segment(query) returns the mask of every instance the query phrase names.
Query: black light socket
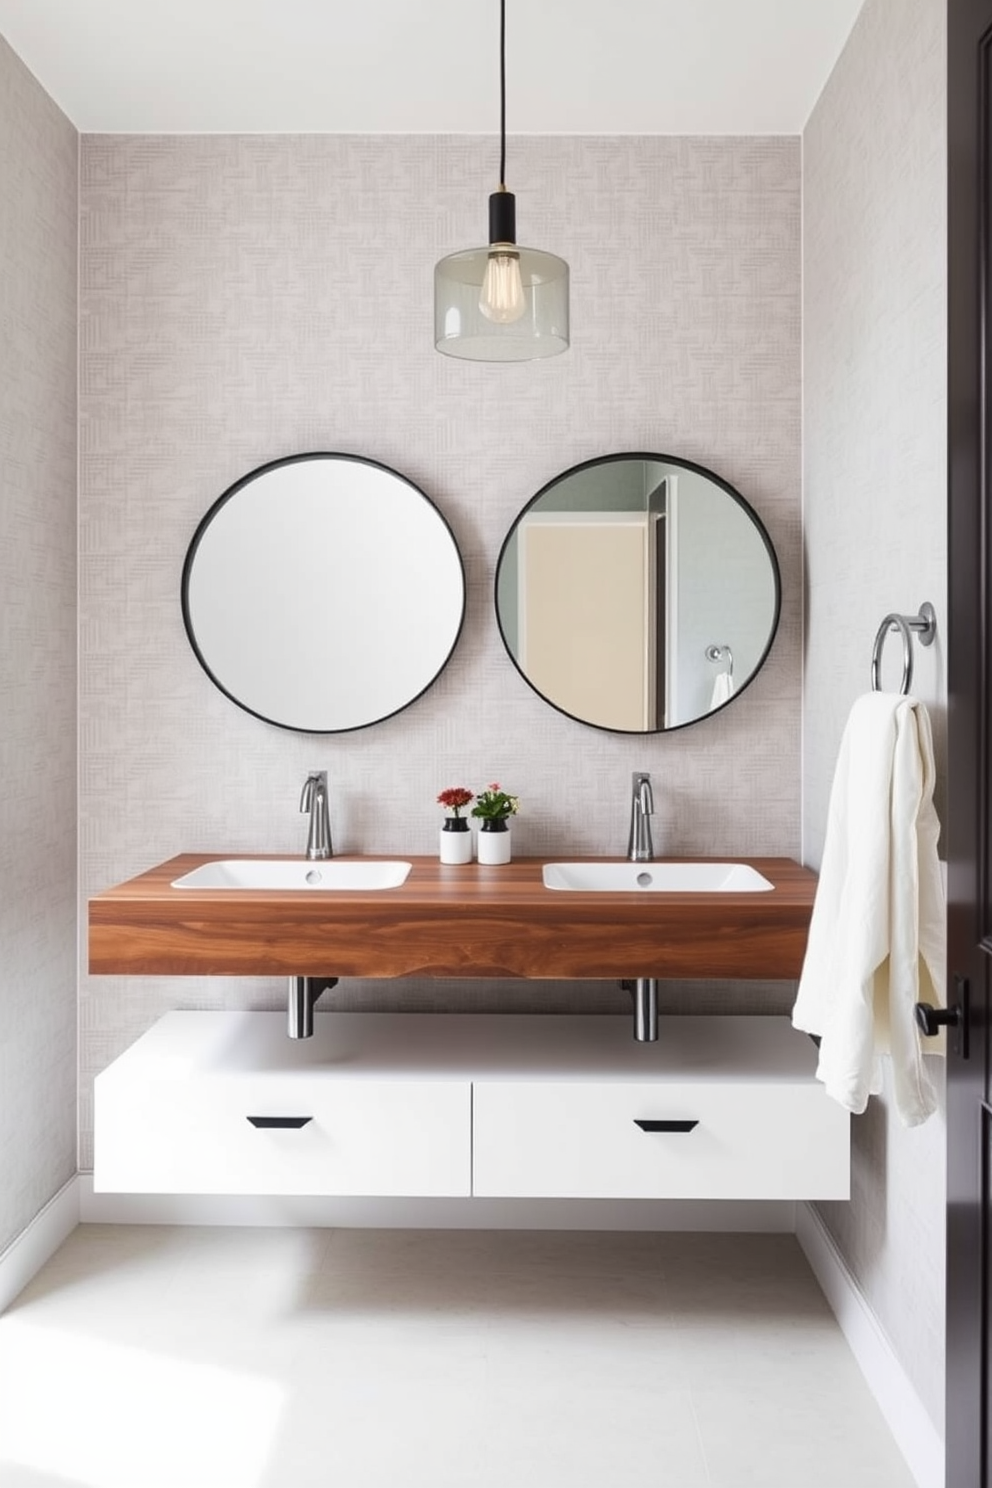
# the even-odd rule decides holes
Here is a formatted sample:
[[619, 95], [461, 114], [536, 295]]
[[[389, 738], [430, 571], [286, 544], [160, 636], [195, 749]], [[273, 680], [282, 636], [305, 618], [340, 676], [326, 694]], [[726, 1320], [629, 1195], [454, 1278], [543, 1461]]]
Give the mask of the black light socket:
[[516, 243], [515, 204], [515, 194], [504, 189], [489, 195], [489, 243]]

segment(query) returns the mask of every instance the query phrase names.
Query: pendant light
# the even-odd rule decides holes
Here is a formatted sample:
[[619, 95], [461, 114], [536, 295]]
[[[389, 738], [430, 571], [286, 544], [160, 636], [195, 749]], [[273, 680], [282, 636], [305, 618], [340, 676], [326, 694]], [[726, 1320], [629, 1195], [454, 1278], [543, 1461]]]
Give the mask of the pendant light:
[[552, 254], [516, 245], [515, 197], [505, 186], [506, 124], [505, 0], [500, 0], [500, 61], [501, 143], [499, 188], [489, 198], [489, 245], [452, 254], [441, 260], [435, 267], [435, 344], [438, 351], [454, 357], [482, 361], [515, 361], [542, 358], [567, 350], [569, 342], [569, 272], [567, 262]]

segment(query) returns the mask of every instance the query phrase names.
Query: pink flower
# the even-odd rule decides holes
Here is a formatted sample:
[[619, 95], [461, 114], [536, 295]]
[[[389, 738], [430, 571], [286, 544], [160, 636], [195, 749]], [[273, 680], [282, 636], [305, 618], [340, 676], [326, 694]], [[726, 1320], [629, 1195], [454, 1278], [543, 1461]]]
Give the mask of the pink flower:
[[519, 811], [519, 798], [503, 791], [498, 782], [493, 782], [478, 794], [475, 805], [470, 814], [477, 819], [502, 821]]

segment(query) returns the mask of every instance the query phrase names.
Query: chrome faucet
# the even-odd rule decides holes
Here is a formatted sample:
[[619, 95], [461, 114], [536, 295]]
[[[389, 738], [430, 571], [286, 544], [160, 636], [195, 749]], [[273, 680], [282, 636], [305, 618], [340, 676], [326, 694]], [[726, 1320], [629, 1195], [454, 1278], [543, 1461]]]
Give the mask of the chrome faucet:
[[632, 779], [631, 820], [627, 856], [632, 862], [652, 861], [654, 857], [650, 818], [655, 812], [650, 774], [642, 772], [633, 772]]
[[304, 785], [300, 803], [300, 812], [309, 812], [309, 825], [306, 852], [307, 860], [329, 859], [333, 854], [329, 821], [327, 777], [326, 771], [311, 771]]

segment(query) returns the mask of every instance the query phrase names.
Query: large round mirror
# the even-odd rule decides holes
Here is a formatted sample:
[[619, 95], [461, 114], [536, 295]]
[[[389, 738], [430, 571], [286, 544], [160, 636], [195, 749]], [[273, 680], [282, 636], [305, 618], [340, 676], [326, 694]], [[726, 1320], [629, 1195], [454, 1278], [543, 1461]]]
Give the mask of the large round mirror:
[[550, 704], [578, 721], [617, 732], [643, 733], [683, 727], [727, 705], [746, 687], [764, 661], [774, 636], [780, 612], [780, 576], [771, 541], [754, 511], [737, 491], [706, 468], [661, 454], [627, 453], [591, 460], [564, 472], [539, 491], [519, 515], [502, 546], [496, 577], [496, 613], [506, 649], [527, 682]]
[[266, 721], [288, 729], [317, 733], [358, 729], [392, 716], [418, 698], [438, 676], [453, 651], [464, 617], [465, 589], [462, 561], [448, 523], [426, 495], [400, 474], [374, 461], [343, 454], [313, 453], [277, 460], [251, 472], [229, 488], [206, 513], [190, 544], [182, 575], [182, 613], [193, 651], [213, 682], [237, 705]]

